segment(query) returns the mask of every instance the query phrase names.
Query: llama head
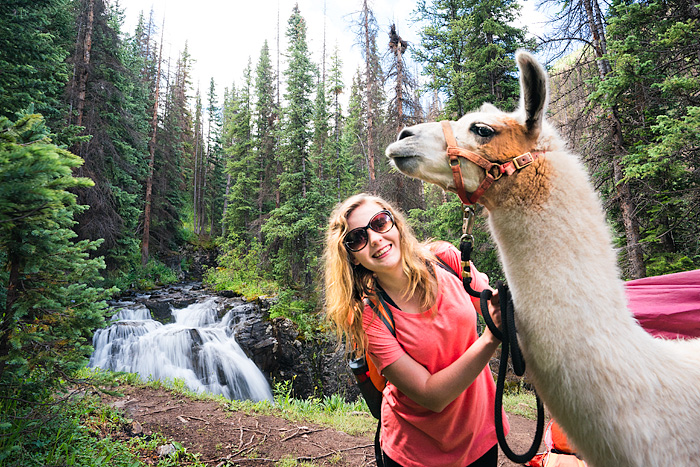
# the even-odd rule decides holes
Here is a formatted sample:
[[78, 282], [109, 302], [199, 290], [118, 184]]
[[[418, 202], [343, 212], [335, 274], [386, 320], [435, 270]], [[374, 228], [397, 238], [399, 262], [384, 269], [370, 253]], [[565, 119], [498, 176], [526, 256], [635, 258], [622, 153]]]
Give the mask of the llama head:
[[[549, 127], [544, 120], [547, 98], [547, 75], [544, 69], [530, 53], [517, 51], [516, 60], [520, 73], [520, 107], [513, 113], [504, 113], [491, 104], [485, 104], [477, 111], [465, 115], [457, 121], [448, 122], [458, 145], [493, 163], [502, 164], [522, 154], [533, 151], [545, 151], [553, 148], [547, 146], [552, 140]], [[444, 189], [457, 192], [447, 150], [448, 146], [441, 122], [429, 122], [405, 128], [400, 133], [397, 141], [387, 147], [386, 154], [398, 170], [409, 176], [439, 185]], [[463, 184], [467, 192], [475, 192], [486, 175], [484, 169], [465, 159], [460, 159]]]

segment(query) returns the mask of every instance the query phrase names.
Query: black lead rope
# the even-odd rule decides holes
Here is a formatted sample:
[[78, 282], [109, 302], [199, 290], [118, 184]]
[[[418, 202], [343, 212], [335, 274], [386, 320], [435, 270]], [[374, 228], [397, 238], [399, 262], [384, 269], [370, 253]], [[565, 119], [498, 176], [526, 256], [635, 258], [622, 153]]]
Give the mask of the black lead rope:
[[[495, 423], [497, 438], [500, 446], [506, 456], [515, 463], [524, 464], [535, 456], [543, 438], [544, 428], [544, 408], [541, 400], [535, 391], [537, 407], [537, 424], [535, 436], [529, 450], [523, 454], [517, 454], [512, 451], [507, 443], [503, 427], [503, 417], [502, 405], [509, 354], [512, 353], [511, 358], [514, 373], [519, 377], [523, 376], [525, 369], [525, 363], [517, 341], [514, 317], [514, 308], [512, 298], [506, 285], [499, 281], [497, 285], [502, 317], [502, 350], [496, 386], [495, 405]], [[481, 294], [481, 308], [486, 324], [494, 335], [498, 337], [494, 331], [498, 331], [490, 316], [488, 309], [488, 301], [492, 295], [491, 290], [484, 290]]]
[[542, 441], [544, 430], [544, 408], [541, 400], [535, 391], [537, 407], [537, 424], [535, 436], [529, 450], [523, 454], [515, 454], [507, 444], [503, 427], [503, 414], [502, 405], [509, 354], [513, 353], [511, 358], [515, 375], [522, 377], [525, 371], [525, 363], [518, 343], [514, 315], [514, 307], [511, 295], [507, 286], [500, 281], [496, 284], [501, 308], [502, 325], [503, 331], [498, 329], [491, 319], [487, 304], [492, 297], [492, 291], [488, 289], [478, 292], [472, 289], [471, 282], [470, 260], [473, 242], [471, 231], [474, 213], [471, 207], [465, 207], [465, 213], [463, 233], [460, 243], [460, 247], [463, 271], [463, 287], [471, 296], [480, 298], [480, 304], [482, 315], [486, 324], [493, 335], [502, 342], [502, 350], [496, 386], [495, 405], [495, 425], [498, 442], [505, 455], [513, 462], [523, 464], [532, 459], [536, 454]]

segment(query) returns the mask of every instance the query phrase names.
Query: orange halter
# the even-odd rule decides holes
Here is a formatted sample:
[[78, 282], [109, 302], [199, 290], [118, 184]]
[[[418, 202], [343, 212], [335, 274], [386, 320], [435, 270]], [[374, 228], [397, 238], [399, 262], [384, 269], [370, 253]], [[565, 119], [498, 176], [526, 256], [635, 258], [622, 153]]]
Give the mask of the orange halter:
[[[544, 156], [544, 152], [527, 152], [508, 161], [502, 164], [493, 163], [472, 151], [458, 146], [450, 125], [449, 121], [446, 120], [441, 122], [444, 134], [447, 144], [447, 153], [449, 157], [457, 194], [464, 205], [475, 204], [478, 200], [489, 187], [504, 174], [509, 175], [531, 164], [538, 158]], [[486, 176], [475, 192], [468, 195], [464, 187], [460, 164], [459, 157], [465, 158], [481, 167], [485, 170]]]

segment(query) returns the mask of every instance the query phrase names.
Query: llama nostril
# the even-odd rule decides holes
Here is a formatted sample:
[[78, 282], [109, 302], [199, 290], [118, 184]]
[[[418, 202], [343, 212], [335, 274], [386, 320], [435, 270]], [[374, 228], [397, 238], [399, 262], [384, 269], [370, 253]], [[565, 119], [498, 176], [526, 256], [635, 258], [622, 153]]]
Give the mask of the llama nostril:
[[401, 140], [403, 139], [414, 135], [414, 133], [407, 129], [403, 129], [399, 134], [397, 140]]

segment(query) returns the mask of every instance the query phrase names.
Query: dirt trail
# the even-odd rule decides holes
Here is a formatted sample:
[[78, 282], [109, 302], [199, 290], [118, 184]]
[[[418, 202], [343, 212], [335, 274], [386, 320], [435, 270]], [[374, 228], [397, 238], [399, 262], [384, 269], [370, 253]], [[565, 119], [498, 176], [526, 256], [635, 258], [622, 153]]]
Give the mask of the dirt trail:
[[[102, 395], [103, 400], [124, 411], [132, 421], [131, 433], [121, 433], [122, 437], [160, 432], [169, 438], [182, 444], [190, 453], [201, 453], [200, 459], [206, 466], [273, 466], [282, 459], [291, 458], [321, 466], [340, 466], [357, 467], [374, 465], [373, 432], [357, 436], [309, 423], [295, 422], [272, 416], [229, 411], [224, 409], [215, 401], [194, 401], [164, 389], [125, 386], [119, 388], [122, 397]], [[524, 452], [530, 444], [535, 428], [535, 422], [516, 415], [509, 415], [511, 431], [507, 441], [516, 452]], [[513, 466], [518, 465], [508, 461], [501, 452], [499, 466]], [[143, 458], [145, 464], [157, 463], [157, 459]]]

